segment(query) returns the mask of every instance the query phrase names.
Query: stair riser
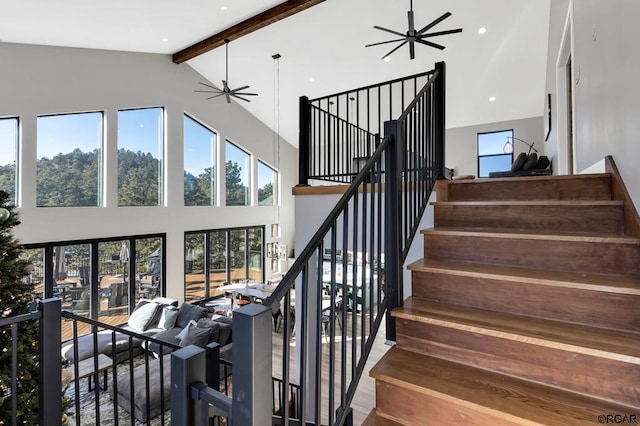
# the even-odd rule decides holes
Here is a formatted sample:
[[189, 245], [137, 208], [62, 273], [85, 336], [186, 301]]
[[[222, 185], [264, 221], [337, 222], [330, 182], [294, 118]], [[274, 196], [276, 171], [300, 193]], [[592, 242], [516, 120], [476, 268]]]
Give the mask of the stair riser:
[[466, 206], [436, 206], [434, 207], [435, 221], [435, 227], [464, 228], [495, 228], [519, 230], [545, 230], [545, 232], [606, 233], [623, 233], [623, 209], [621, 205], [611, 205], [595, 206], [591, 205], [555, 206], [524, 205]]
[[399, 319], [397, 323], [397, 341], [398, 347], [417, 351], [424, 354], [440, 357], [473, 366], [519, 377], [632, 406], [640, 406], [640, 384], [637, 380], [629, 381], [628, 377], [638, 377], [639, 365], [588, 354], [577, 353], [541, 345], [529, 339], [518, 341], [441, 326]]
[[448, 201], [483, 201], [488, 200], [492, 201], [507, 200], [543, 200], [547, 199], [562, 200], [611, 200], [610, 178], [606, 175], [601, 177], [565, 179], [546, 179], [542, 180], [522, 178], [504, 181], [495, 181], [489, 180], [485, 182], [456, 183], [448, 185]]
[[514, 426], [522, 423], [516, 422], [473, 409], [462, 402], [458, 402], [454, 399], [441, 396], [448, 399], [441, 399], [434, 395], [429, 395], [377, 380], [376, 385], [376, 405], [378, 414], [392, 419], [403, 424], [411, 426], [420, 425], [454, 425], [459, 424], [484, 426], [488, 425], [503, 426]]
[[526, 267], [592, 273], [617, 274], [640, 278], [640, 247], [635, 244], [620, 244], [589, 241], [571, 241], [519, 238], [501, 238], [467, 235], [453, 235], [426, 233], [424, 237], [424, 253], [426, 257], [438, 260], [453, 260]]
[[485, 309], [512, 313], [615, 329], [640, 332], [640, 295], [633, 295], [536, 284], [526, 282], [506, 281], [490, 278], [484, 278], [423, 271], [412, 271], [412, 296], [442, 302], [453, 303]]

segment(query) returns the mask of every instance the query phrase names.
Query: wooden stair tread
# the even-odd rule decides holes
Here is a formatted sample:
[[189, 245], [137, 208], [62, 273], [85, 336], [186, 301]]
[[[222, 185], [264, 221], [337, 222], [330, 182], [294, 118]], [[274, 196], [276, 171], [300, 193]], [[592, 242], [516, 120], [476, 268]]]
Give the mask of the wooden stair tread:
[[578, 353], [589, 355], [640, 365], [640, 333], [627, 332], [593, 327], [502, 312], [492, 311], [452, 304], [432, 301], [411, 297], [404, 301], [404, 305], [391, 312], [394, 317], [428, 324], [433, 324], [479, 334]]
[[537, 231], [534, 233], [530, 231], [522, 231], [509, 229], [489, 228], [480, 230], [476, 229], [471, 230], [463, 228], [445, 228], [438, 227], [419, 231], [424, 235], [441, 235], [467, 237], [514, 239], [547, 240], [548, 241], [571, 241], [576, 242], [599, 243], [621, 244], [640, 245], [640, 238], [626, 235], [602, 234], [595, 233], [591, 234], [567, 233], [549, 232]]
[[450, 185], [487, 184], [502, 182], [532, 182], [539, 181], [562, 180], [589, 179], [594, 179], [611, 178], [611, 173], [602, 173], [600, 174], [563, 175], [542, 175], [538, 176], [516, 177], [494, 178], [483, 178], [449, 181], [446, 182]]
[[362, 426], [401, 426], [402, 424], [377, 414], [375, 407], [369, 414], [365, 420], [363, 421]]
[[500, 200], [498, 201], [440, 201], [430, 202], [430, 205], [437, 206], [445, 206], [449, 207], [462, 206], [570, 206], [623, 206], [625, 202], [618, 200], [524, 200]]
[[408, 270], [442, 273], [452, 275], [459, 275], [495, 279], [506, 281], [526, 282], [536, 284], [612, 293], [640, 295], [640, 280], [633, 278], [619, 275], [582, 273], [499, 265], [480, 263], [448, 261], [423, 258], [408, 265]]
[[[598, 424], [598, 415], [605, 413], [626, 413], [630, 411], [629, 407], [623, 406], [504, 375], [424, 355], [394, 347], [389, 350], [370, 372], [370, 377], [421, 393], [432, 395], [455, 404], [461, 404], [486, 413], [522, 424], [571, 425]], [[519, 422], [523, 418], [526, 422]]]

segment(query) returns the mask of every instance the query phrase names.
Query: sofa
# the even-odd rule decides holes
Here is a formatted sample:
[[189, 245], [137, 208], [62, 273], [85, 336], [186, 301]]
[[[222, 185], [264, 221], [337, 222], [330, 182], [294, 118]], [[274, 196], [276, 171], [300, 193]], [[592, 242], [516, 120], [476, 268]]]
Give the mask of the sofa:
[[513, 177], [537, 176], [552, 175], [551, 163], [548, 157], [543, 155], [538, 157], [537, 153], [526, 154], [523, 152], [518, 155], [514, 161], [510, 170], [506, 171], [490, 172], [489, 175], [490, 178]]
[[[131, 413], [131, 404], [133, 399], [133, 417], [142, 422], [147, 422], [147, 410], [151, 419], [161, 414], [163, 401], [165, 410], [169, 408], [170, 400], [171, 364], [171, 353], [178, 348], [193, 345], [204, 347], [210, 343], [215, 342], [220, 345], [220, 358], [230, 363], [232, 355], [232, 322], [230, 318], [209, 314], [208, 309], [187, 303], [183, 303], [179, 308], [163, 306], [163, 311], [157, 325], [162, 330], [152, 336], [155, 340], [168, 343], [166, 346], [155, 342], [146, 342], [142, 346], [154, 356], [148, 358], [148, 363], [136, 366], [133, 370], [133, 387], [131, 381], [131, 375], [129, 371], [117, 375], [117, 388], [111, 387], [109, 392], [113, 400], [117, 391], [117, 405]], [[219, 373], [221, 378], [228, 372], [221, 364]]]
[[[131, 343], [134, 356], [143, 352], [142, 341], [137, 338], [132, 338], [127, 334], [110, 330], [102, 330], [96, 333], [96, 344], [94, 348], [94, 334], [90, 333], [77, 339], [77, 346], [72, 339], [62, 343], [61, 350], [62, 363], [74, 363], [76, 356], [74, 352], [76, 347], [78, 352], [77, 357], [78, 362], [92, 357], [95, 353], [104, 354], [111, 357], [115, 357], [118, 363], [128, 358], [130, 353], [129, 348]], [[130, 316], [128, 323], [119, 328], [147, 336], [153, 336], [165, 330], [158, 325], [162, 315], [161, 309], [171, 306], [176, 308], [178, 304], [176, 300], [164, 298], [157, 298], [150, 301], [146, 300], [140, 301]], [[114, 348], [112, 335], [115, 335], [116, 345]]]

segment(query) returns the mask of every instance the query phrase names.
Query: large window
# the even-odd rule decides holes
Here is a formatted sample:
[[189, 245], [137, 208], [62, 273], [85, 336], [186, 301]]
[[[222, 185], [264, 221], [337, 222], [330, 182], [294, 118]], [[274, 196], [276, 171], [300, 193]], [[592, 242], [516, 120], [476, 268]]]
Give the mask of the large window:
[[260, 161], [258, 161], [258, 205], [277, 205], [278, 203], [277, 199], [278, 193], [278, 173], [272, 168]]
[[164, 146], [164, 130], [163, 107], [141, 109], [123, 110], [118, 112], [118, 206], [154, 206], [161, 205], [163, 201], [162, 182], [163, 176], [162, 169]]
[[[21, 257], [31, 262], [30, 273], [23, 279], [34, 284], [35, 298], [59, 297], [62, 302], [62, 308], [76, 314], [114, 325], [126, 323], [129, 314], [139, 300], [164, 295], [162, 249], [165, 239], [163, 235], [90, 240], [70, 243], [50, 243], [26, 245]], [[72, 322], [62, 321], [62, 339], [67, 340], [72, 337]], [[78, 332], [85, 335], [89, 330], [85, 323]]]
[[215, 195], [216, 145], [217, 135], [215, 133], [185, 114], [184, 119], [184, 206], [208, 206], [216, 204]]
[[227, 141], [226, 146], [226, 176], [225, 180], [226, 194], [226, 206], [246, 206], [250, 204], [250, 196], [249, 192], [250, 184], [250, 155], [238, 147]]
[[503, 150], [505, 144], [513, 134], [512, 130], [501, 131], [485, 133], [479, 133], [477, 137], [478, 143], [478, 178], [489, 177], [489, 172], [510, 170], [513, 159], [513, 153], [505, 154]]
[[0, 118], [0, 189], [8, 193], [15, 206], [16, 203], [16, 163], [18, 140], [18, 118]]
[[62, 207], [85, 206], [100, 206], [102, 202], [101, 188], [103, 129], [103, 116], [101, 112], [40, 116], [37, 120], [37, 179], [36, 200], [37, 206], [55, 206]]
[[263, 266], [264, 252], [264, 225], [251, 227], [191, 232], [185, 233], [185, 301], [193, 302], [211, 298], [222, 294], [217, 288], [228, 283], [245, 282], [264, 282], [264, 270]]

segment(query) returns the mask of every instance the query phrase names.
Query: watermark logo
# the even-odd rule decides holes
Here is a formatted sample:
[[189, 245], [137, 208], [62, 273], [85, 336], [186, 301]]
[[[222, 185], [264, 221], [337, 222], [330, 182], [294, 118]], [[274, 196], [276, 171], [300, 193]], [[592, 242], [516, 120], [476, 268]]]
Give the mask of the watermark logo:
[[598, 422], [602, 424], [638, 424], [638, 416], [635, 414], [600, 414], [598, 417]]

